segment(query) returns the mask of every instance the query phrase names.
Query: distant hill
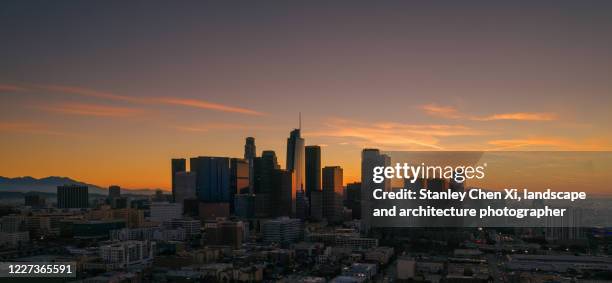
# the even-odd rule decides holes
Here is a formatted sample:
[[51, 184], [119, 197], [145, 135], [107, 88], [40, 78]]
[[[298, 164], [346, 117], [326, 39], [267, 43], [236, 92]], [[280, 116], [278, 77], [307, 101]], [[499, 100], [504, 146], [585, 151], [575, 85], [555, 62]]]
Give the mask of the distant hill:
[[[51, 176], [38, 179], [29, 176], [10, 178], [0, 176], [0, 192], [30, 192], [28, 191], [36, 192], [51, 193], [55, 194], [57, 190], [57, 186], [69, 184], [84, 185], [88, 186], [90, 194], [97, 194], [106, 195], [108, 189], [78, 181], [67, 177]], [[147, 195], [155, 193], [155, 189], [137, 189], [131, 190], [122, 188], [122, 193], [131, 194], [142, 194]]]

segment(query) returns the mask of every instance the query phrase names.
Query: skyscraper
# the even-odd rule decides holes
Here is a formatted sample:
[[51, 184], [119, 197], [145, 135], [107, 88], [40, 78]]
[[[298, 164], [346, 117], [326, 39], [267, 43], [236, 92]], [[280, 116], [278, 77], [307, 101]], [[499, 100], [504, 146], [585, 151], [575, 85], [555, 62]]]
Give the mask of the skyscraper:
[[386, 179], [380, 184], [373, 182], [373, 168], [377, 166], [390, 166], [390, 160], [389, 156], [382, 154], [381, 155], [378, 149], [367, 148], [362, 150], [361, 163], [361, 217], [362, 233], [368, 233], [371, 225], [371, 220], [372, 198], [371, 194], [374, 189], [382, 189], [389, 192], [391, 185], [390, 180]]
[[352, 212], [352, 219], [361, 219], [361, 183], [355, 182], [347, 184], [346, 189], [346, 205]]
[[211, 157], [201, 156], [201, 157], [190, 158], [190, 167], [192, 172], [196, 172], [196, 194], [198, 199], [205, 202], [224, 202], [229, 203], [230, 199], [230, 159], [226, 157]]
[[234, 196], [238, 194], [250, 194], [249, 181], [250, 173], [248, 161], [243, 159], [233, 158], [230, 161], [230, 210], [233, 214], [234, 210]]
[[178, 159], [172, 159], [171, 162], [171, 182], [172, 194], [174, 198], [175, 186], [175, 175], [177, 172], [181, 172], [186, 171], [186, 159], [182, 158]]
[[174, 201], [179, 204], [184, 205], [184, 201], [187, 199], [196, 199], [196, 184], [197, 174], [194, 172], [177, 172], [175, 175], [175, 182]]
[[273, 171], [280, 168], [279, 164], [278, 164], [276, 155], [274, 151], [267, 150], [262, 152], [262, 157], [254, 157], [254, 181], [255, 203], [255, 213], [256, 217], [268, 217], [272, 216], [274, 212], [273, 209], [273, 192], [272, 177]]
[[343, 193], [343, 169], [339, 166], [331, 166], [323, 168], [323, 217], [327, 218], [328, 222], [340, 222], [342, 218], [343, 207], [342, 203]]
[[312, 191], [321, 191], [321, 150], [320, 146], [316, 145], [305, 146], [305, 189], [306, 195], [309, 199]]
[[66, 208], [86, 208], [89, 206], [88, 201], [89, 201], [88, 188], [87, 186], [77, 185], [64, 185], [57, 187], [57, 207], [61, 209]]
[[295, 216], [297, 207], [292, 209], [292, 205], [296, 205], [296, 200], [298, 199], [293, 198], [293, 183], [294, 173], [295, 172], [281, 169], [274, 169], [272, 176], [272, 192], [271, 203], [274, 216]]
[[249, 193], [254, 193], [254, 158], [256, 157], [256, 153], [255, 138], [253, 137], [247, 137], [246, 140], [244, 148], [244, 158], [247, 162], [249, 166]]
[[286, 167], [287, 171], [291, 171], [294, 173], [293, 182], [293, 186], [291, 196], [292, 200], [292, 204], [291, 211], [294, 215], [296, 211], [296, 195], [297, 191], [304, 188], [303, 176], [304, 174], [304, 140], [301, 136], [300, 129], [294, 129], [287, 140], [287, 152]]

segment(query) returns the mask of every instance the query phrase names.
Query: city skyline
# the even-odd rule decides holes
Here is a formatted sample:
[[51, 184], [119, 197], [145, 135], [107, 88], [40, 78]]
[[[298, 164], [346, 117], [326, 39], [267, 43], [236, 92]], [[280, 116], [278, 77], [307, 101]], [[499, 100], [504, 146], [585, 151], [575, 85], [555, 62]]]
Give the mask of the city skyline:
[[300, 5], [249, 5], [248, 9], [228, 3], [187, 3], [180, 5], [122, 3], [106, 4], [59, 3], [48, 9], [30, 9], [30, 3], [2, 2], [0, 66], [0, 175], [8, 177], [27, 176], [65, 176], [104, 187], [115, 184], [128, 188], [171, 188], [167, 160], [200, 156], [243, 157], [244, 137], [256, 137], [259, 151], [274, 150], [281, 160], [286, 156], [285, 140], [289, 131], [298, 127], [298, 111], [304, 115], [302, 133], [306, 145], [321, 145], [321, 166], [340, 165], [344, 170], [344, 184], [360, 180], [359, 166], [361, 149], [371, 147], [387, 150], [612, 150], [612, 140], [610, 124], [612, 43], [609, 36], [612, 20], [607, 14], [611, 4], [598, 2], [560, 2], [553, 6], [532, 2], [501, 3], [380, 3], [376, 11], [360, 2], [323, 4], [317, 1]]

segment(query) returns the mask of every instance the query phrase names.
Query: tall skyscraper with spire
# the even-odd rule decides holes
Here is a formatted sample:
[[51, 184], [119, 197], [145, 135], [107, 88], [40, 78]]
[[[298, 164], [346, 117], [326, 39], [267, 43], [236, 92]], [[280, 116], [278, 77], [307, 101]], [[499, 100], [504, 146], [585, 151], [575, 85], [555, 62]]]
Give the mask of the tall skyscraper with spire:
[[301, 135], [301, 115], [300, 113], [299, 124], [299, 128], [292, 130], [287, 141], [287, 147], [286, 170], [292, 172], [293, 172], [293, 183], [291, 196], [292, 202], [291, 212], [294, 216], [296, 212], [296, 206], [297, 190], [304, 190], [304, 183], [303, 179], [304, 175], [304, 161], [305, 163], [304, 154], [304, 146], [305, 142]]

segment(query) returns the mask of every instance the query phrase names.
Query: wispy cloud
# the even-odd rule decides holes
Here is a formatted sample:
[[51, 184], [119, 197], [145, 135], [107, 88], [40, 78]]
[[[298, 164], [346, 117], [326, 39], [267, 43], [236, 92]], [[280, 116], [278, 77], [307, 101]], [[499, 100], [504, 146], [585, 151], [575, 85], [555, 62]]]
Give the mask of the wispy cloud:
[[531, 149], [548, 150], [579, 150], [577, 151], [586, 150], [608, 150], [611, 148], [609, 142], [599, 140], [592, 140], [578, 141], [565, 138], [551, 137], [525, 137], [527, 138], [505, 139], [501, 139], [488, 141], [488, 144], [497, 147], [490, 150], [527, 150]]
[[516, 112], [518, 113], [513, 113], [495, 114], [490, 116], [484, 117], [473, 117], [474, 120], [486, 121], [501, 120], [507, 120], [530, 121], [552, 121], [557, 119], [557, 115], [553, 113], [534, 113]]
[[119, 107], [113, 106], [92, 104], [76, 103], [61, 103], [63, 104], [58, 104], [46, 106], [38, 106], [38, 108], [48, 111], [53, 112], [65, 114], [78, 115], [89, 116], [112, 117], [129, 117], [137, 115], [143, 113], [143, 110], [135, 108], [123, 107]]
[[0, 132], [8, 132], [21, 133], [34, 134], [57, 135], [68, 135], [65, 133], [59, 132], [52, 129], [47, 125], [38, 123], [31, 122], [15, 121], [6, 121], [4, 122], [0, 121]]
[[170, 105], [176, 105], [192, 107], [196, 108], [212, 110], [226, 112], [238, 113], [242, 114], [259, 116], [264, 115], [264, 113], [244, 108], [231, 106], [222, 104], [214, 103], [202, 100], [195, 99], [173, 98], [167, 98], [155, 98], [151, 100], [153, 101]]
[[326, 129], [308, 133], [309, 136], [316, 136], [342, 138], [347, 138], [362, 143], [363, 146], [380, 146], [387, 150], [409, 150], [430, 149], [439, 150], [444, 148], [440, 143], [440, 138], [455, 136], [468, 136], [481, 135], [486, 133], [461, 125], [424, 125], [404, 124], [393, 122], [387, 122], [367, 123], [342, 119], [333, 119], [325, 124]]
[[525, 112], [518, 112], [494, 114], [486, 116], [478, 116], [466, 114], [451, 106], [442, 106], [435, 104], [427, 104], [420, 107], [422, 111], [428, 115], [450, 119], [460, 119], [478, 121], [495, 121], [504, 120], [527, 121], [550, 121], [557, 120], [557, 115], [553, 113]]
[[164, 97], [136, 97], [120, 95], [114, 93], [72, 86], [52, 85], [47, 85], [45, 86], [40, 86], [42, 89], [61, 93], [78, 95], [92, 97], [107, 99], [139, 104], [159, 104], [166, 105], [183, 106], [209, 110], [242, 114], [260, 116], [265, 113], [249, 109], [223, 104], [211, 102], [205, 100], [188, 98]]
[[27, 88], [21, 87], [16, 85], [4, 84], [0, 84], [0, 92], [20, 92], [27, 91]]
[[255, 129], [263, 129], [263, 126], [249, 125], [233, 123], [205, 123], [207, 124], [191, 125], [186, 125], [170, 126], [170, 127], [180, 131], [197, 133], [198, 132], [208, 132], [212, 130], [232, 130]]
[[432, 116], [436, 116], [446, 118], [455, 119], [462, 118], [463, 116], [456, 108], [448, 106], [442, 106], [435, 104], [425, 104], [427, 105], [422, 105], [421, 108], [425, 113]]

